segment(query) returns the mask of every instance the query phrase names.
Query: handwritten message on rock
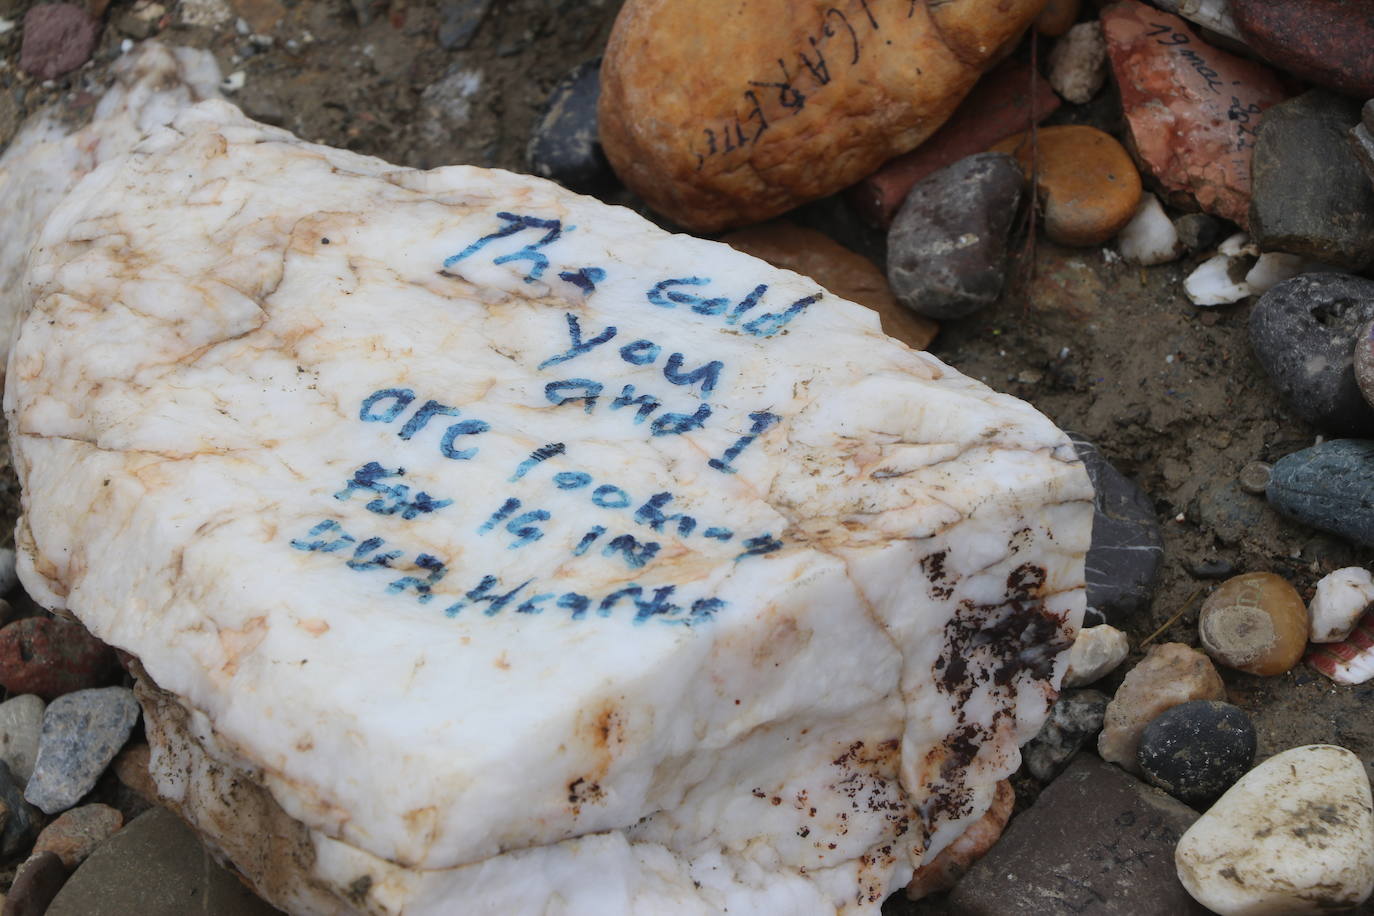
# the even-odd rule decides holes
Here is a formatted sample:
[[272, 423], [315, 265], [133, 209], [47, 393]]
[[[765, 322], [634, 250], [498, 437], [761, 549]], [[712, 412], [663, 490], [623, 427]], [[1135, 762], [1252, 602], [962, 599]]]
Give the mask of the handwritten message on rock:
[[981, 814], [1043, 718], [1081, 614], [1091, 489], [1067, 438], [1036, 411], [880, 334], [876, 314], [723, 245], [664, 233], [637, 216], [530, 178], [464, 167], [418, 172], [307, 143], [207, 101], [82, 181], [48, 222], [26, 279], [35, 299], [14, 351], [6, 404], [27, 504], [18, 536], [26, 585], [139, 659], [159, 789], [270, 898], [293, 913], [547, 913], [692, 912], [869, 912]]
[[1044, 8], [1044, 0], [700, 0], [630, 0], [621, 8], [604, 57], [598, 119], [602, 146], [620, 178], [658, 211], [687, 226], [705, 232], [757, 222], [860, 181], [891, 157], [911, 150], [940, 128], [981, 74]]

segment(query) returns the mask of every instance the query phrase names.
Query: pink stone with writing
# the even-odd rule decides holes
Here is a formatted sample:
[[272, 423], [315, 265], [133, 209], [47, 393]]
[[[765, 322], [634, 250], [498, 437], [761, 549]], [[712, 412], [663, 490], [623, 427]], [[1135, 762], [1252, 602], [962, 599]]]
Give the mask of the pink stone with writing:
[[1168, 191], [1189, 194], [1203, 210], [1246, 226], [1251, 186], [1251, 157], [1258, 124], [1263, 110], [1288, 96], [1276, 75], [1269, 69], [1205, 44], [1182, 19], [1133, 0], [1124, 0], [1103, 11], [1102, 19], [1109, 57], [1120, 91], [1134, 148], [1144, 168]]

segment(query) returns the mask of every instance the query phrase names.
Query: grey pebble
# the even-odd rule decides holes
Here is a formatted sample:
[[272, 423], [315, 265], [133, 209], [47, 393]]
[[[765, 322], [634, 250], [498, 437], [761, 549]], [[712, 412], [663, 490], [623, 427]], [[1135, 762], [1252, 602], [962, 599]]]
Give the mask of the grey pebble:
[[1052, 780], [1064, 767], [1078, 750], [1101, 730], [1109, 699], [1105, 694], [1096, 689], [1066, 690], [1051, 709], [1041, 730], [1023, 749], [1023, 758], [1032, 775], [1042, 781]]
[[48, 815], [71, 808], [90, 790], [127, 740], [139, 714], [139, 708], [131, 690], [123, 687], [108, 687], [76, 691], [57, 698], [48, 706], [44, 716], [35, 769], [25, 791], [25, 798]]
[[41, 698], [31, 693], [14, 697], [0, 704], [0, 760], [5, 763], [16, 780], [21, 786], [26, 784], [31, 777], [36, 760], [45, 704]]
[[1026, 186], [1025, 176], [1015, 158], [1001, 153], [982, 153], [967, 157], [924, 178], [912, 188], [895, 217], [888, 235], [888, 277], [893, 293], [908, 309], [935, 319], [958, 319], [998, 300], [1005, 281], [1009, 236]]
[[1272, 478], [1267, 491], [1268, 500], [1278, 511], [1312, 527], [1331, 532], [1366, 546], [1374, 546], [1374, 441], [1359, 439], [1336, 439], [1285, 456], [1275, 463]]

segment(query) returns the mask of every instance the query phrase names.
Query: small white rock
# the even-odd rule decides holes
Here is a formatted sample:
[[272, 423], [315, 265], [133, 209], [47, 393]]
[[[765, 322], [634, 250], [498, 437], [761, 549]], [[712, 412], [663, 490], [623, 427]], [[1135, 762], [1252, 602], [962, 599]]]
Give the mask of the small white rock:
[[42, 720], [46, 705], [40, 697], [29, 694], [14, 697], [0, 704], [0, 761], [6, 765], [20, 788], [26, 785], [32, 774], [37, 756]]
[[1150, 193], [1145, 193], [1132, 219], [1118, 236], [1118, 243], [1121, 254], [1128, 262], [1144, 266], [1166, 263], [1175, 259], [1182, 253], [1184, 247], [1172, 222], [1165, 213], [1157, 197]]
[[1311, 642], [1328, 643], [1338, 642], [1346, 638], [1370, 603], [1374, 601], [1374, 578], [1368, 570], [1357, 567], [1349, 567], [1332, 572], [1319, 581], [1309, 608]]
[[1064, 687], [1078, 687], [1096, 682], [1119, 666], [1129, 652], [1129, 642], [1126, 633], [1106, 624], [1084, 628], [1080, 631], [1070, 651], [1067, 669], [1063, 683]]
[[1107, 49], [1100, 22], [1095, 20], [1075, 25], [1057, 41], [1049, 56], [1049, 81], [1055, 92], [1071, 103], [1082, 104], [1090, 101], [1105, 82]]
[[1207, 306], [1234, 303], [1252, 294], [1250, 288], [1243, 280], [1244, 272], [1238, 273], [1234, 265], [1238, 259], [1222, 254], [1218, 254], [1199, 265], [1184, 281], [1185, 293], [1194, 305]]
[[1245, 274], [1245, 284], [1250, 287], [1253, 295], [1260, 295], [1275, 285], [1310, 269], [1311, 263], [1298, 255], [1275, 252], [1261, 254], [1253, 267]]
[[1175, 860], [1181, 882], [1197, 901], [1221, 916], [1285, 916], [1358, 906], [1374, 891], [1374, 801], [1362, 762], [1352, 751], [1330, 745], [1312, 745], [1287, 750], [1265, 761], [1243, 777], [1185, 832], [1176, 849]]

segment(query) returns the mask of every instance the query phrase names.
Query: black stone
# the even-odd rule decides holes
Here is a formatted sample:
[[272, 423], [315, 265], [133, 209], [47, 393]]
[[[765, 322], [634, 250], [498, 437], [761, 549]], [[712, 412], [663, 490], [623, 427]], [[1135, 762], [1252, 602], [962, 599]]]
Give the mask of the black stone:
[[1092, 540], [1086, 560], [1087, 604], [1101, 612], [1108, 623], [1121, 628], [1129, 617], [1148, 608], [1153, 595], [1155, 581], [1163, 556], [1163, 540], [1151, 500], [1142, 490], [1108, 463], [1096, 446], [1083, 437], [1071, 433], [1070, 437], [1095, 489]]
[[438, 40], [441, 47], [446, 50], [461, 50], [467, 47], [476, 33], [491, 4], [491, 0], [445, 0], [439, 8], [440, 22], [438, 33]]
[[533, 174], [552, 179], [573, 191], [592, 194], [605, 191], [615, 186], [617, 180], [599, 142], [597, 108], [600, 91], [599, 71], [601, 62], [599, 57], [578, 65], [555, 85], [533, 130], [527, 150], [529, 166]]
[[1360, 270], [1374, 261], [1374, 189], [1356, 158], [1347, 133], [1361, 120], [1357, 102], [1323, 90], [1314, 90], [1269, 108], [1260, 122], [1252, 159], [1251, 235], [1261, 250], [1291, 252], [1337, 266]]
[[1014, 157], [998, 153], [982, 153], [965, 158], [926, 177], [912, 188], [893, 220], [888, 237], [888, 279], [893, 292], [903, 304], [919, 314], [938, 319], [958, 319], [998, 300], [1005, 281], [1009, 237], [1025, 188], [1025, 175]]
[[1235, 571], [1235, 567], [1232, 562], [1223, 558], [1212, 558], [1193, 562], [1188, 567], [1190, 575], [1195, 578], [1202, 579], [1221, 579], [1230, 577]]
[[1031, 807], [1014, 818], [998, 842], [970, 869], [950, 893], [946, 911], [963, 916], [1041, 916], [1078, 913], [1102, 916], [1205, 916], [1208, 911], [1192, 900], [1177, 878], [1173, 855], [1176, 842], [1199, 815], [1194, 810], [1088, 753], [1079, 754], [1061, 776], [1048, 786]]
[[0, 859], [12, 859], [28, 851], [45, 821], [44, 815], [24, 799], [22, 790], [15, 780], [6, 764], [0, 761], [0, 803], [9, 814], [0, 833]]
[[1051, 709], [1041, 730], [1023, 749], [1023, 760], [1033, 776], [1043, 782], [1051, 781], [1084, 744], [1100, 732], [1109, 700], [1105, 694], [1095, 689], [1065, 691]]
[[1265, 512], [1263, 499], [1256, 495], [1246, 492], [1235, 479], [1218, 481], [1206, 487], [1198, 496], [1196, 502], [1196, 515], [1202, 527], [1210, 531], [1222, 544], [1236, 544], [1261, 523]]
[[1338, 439], [1328, 441], [1286, 456], [1275, 463], [1267, 494], [1270, 504], [1282, 513], [1315, 528], [1330, 532], [1365, 546], [1374, 546], [1374, 440]]
[[1139, 745], [1138, 760], [1147, 781], [1190, 805], [1205, 805], [1215, 800], [1250, 769], [1256, 750], [1256, 732], [1247, 715], [1232, 704], [1209, 700], [1195, 700], [1170, 708], [1146, 726]]
[[1268, 290], [1253, 307], [1249, 320], [1250, 336], [1257, 359], [1292, 410], [1302, 418], [1331, 432], [1343, 435], [1366, 435], [1374, 432], [1374, 411], [1362, 396], [1356, 380], [1354, 364], [1356, 341], [1363, 326], [1374, 318], [1374, 281], [1341, 274], [1311, 273], [1289, 279]]

